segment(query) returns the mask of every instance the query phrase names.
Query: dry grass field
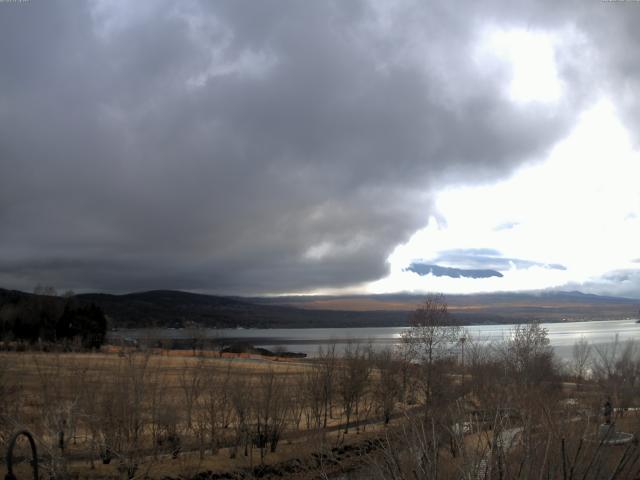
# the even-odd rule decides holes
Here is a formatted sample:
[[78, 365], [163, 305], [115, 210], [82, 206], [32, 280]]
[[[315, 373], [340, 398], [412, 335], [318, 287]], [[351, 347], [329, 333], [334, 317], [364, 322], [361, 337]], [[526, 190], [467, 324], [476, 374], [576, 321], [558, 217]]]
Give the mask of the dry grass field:
[[[36, 434], [44, 470], [51, 474], [85, 477], [116, 478], [124, 476], [160, 478], [166, 476], [187, 478], [201, 471], [227, 472], [252, 469], [259, 465], [278, 464], [296, 459], [301, 462], [295, 476], [303, 476], [324, 466], [307, 463], [313, 454], [342, 445], [361, 442], [381, 429], [382, 421], [372, 393], [358, 392], [357, 405], [349, 407], [350, 433], [345, 434], [346, 415], [339, 390], [338, 359], [330, 372], [333, 392], [323, 397], [321, 368], [311, 362], [272, 360], [256, 358], [218, 358], [213, 355], [176, 354], [172, 352], [70, 353], [2, 352], [0, 358], [4, 416], [0, 440], [3, 451], [10, 432], [23, 427]], [[369, 382], [379, 375], [367, 368], [365, 374]], [[327, 404], [326, 424], [323, 408]], [[22, 464], [17, 472], [28, 467]]]
[[[11, 433], [25, 427], [37, 438], [42, 478], [183, 478], [259, 478], [324, 479], [350, 471], [351, 478], [406, 479], [453, 479], [580, 478], [584, 480], [640, 478], [640, 394], [640, 347], [635, 342], [592, 348], [587, 343], [577, 344], [572, 362], [561, 367], [555, 359], [544, 330], [533, 324], [515, 328], [511, 337], [495, 344], [467, 342], [464, 363], [447, 353], [442, 327], [415, 329], [409, 346], [424, 348], [440, 340], [445, 350], [424, 350], [421, 357], [410, 349], [378, 352], [360, 345], [350, 345], [339, 358], [330, 348], [311, 360], [220, 356], [210, 352], [111, 350], [95, 353], [0, 352], [0, 447], [4, 452]], [[602, 446], [597, 432], [603, 419], [602, 406], [607, 398], [615, 405], [611, 419], [632, 441], [623, 446]], [[18, 474], [28, 475], [26, 443], [22, 440], [16, 451]]]

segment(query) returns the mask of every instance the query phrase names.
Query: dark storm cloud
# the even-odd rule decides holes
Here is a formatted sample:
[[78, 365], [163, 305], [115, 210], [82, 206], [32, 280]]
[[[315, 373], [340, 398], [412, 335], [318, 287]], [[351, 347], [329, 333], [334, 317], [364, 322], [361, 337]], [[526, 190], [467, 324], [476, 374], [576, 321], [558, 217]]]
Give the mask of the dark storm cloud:
[[[615, 69], [614, 81], [633, 75], [638, 64], [632, 54], [638, 39], [632, 13], [608, 12], [617, 27], [615, 42], [629, 42], [626, 55], [611, 55], [595, 41], [604, 35], [592, 14], [597, 7], [577, 4], [521, 6], [517, 12], [501, 6], [436, 2], [375, 7], [369, 2], [222, 1], [218, 2], [32, 2], [0, 4], [0, 282], [4, 287], [29, 288], [39, 282], [66, 288], [123, 291], [158, 287], [244, 293], [278, 292], [347, 285], [378, 278], [386, 272], [385, 260], [393, 247], [425, 224], [431, 212], [431, 193], [445, 182], [476, 182], [500, 178], [522, 162], [540, 159], [557, 140], [563, 138], [604, 74], [576, 61], [591, 51], [574, 51], [570, 45], [557, 57], [562, 78], [567, 82], [566, 96], [557, 106], [514, 106], [503, 93], [508, 73], [504, 68], [484, 70], [472, 60], [474, 43], [484, 24], [551, 29], [575, 25], [605, 69]], [[635, 97], [631, 92], [625, 111], [633, 113]], [[624, 84], [633, 92], [635, 79]]]

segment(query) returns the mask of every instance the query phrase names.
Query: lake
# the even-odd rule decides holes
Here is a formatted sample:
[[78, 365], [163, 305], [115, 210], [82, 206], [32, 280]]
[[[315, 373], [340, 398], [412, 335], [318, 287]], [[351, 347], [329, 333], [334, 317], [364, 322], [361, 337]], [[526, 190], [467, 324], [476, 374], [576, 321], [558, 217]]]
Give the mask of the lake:
[[[348, 342], [370, 343], [376, 348], [382, 348], [400, 344], [401, 332], [408, 327], [378, 327], [372, 328], [245, 329], [171, 329], [167, 328], [155, 329], [124, 329], [108, 333], [108, 339], [112, 341], [118, 338], [129, 338], [139, 340], [178, 339], [187, 339], [195, 337], [216, 339], [221, 337], [227, 341], [241, 341], [271, 350], [282, 349], [292, 352], [301, 352], [313, 357], [317, 352], [319, 347], [325, 347], [335, 342], [338, 350], [342, 350]], [[620, 341], [632, 339], [640, 340], [640, 323], [636, 323], [636, 319], [621, 320], [549, 323], [541, 324], [547, 330], [551, 344], [560, 358], [567, 359], [571, 357], [572, 345], [583, 336], [593, 345], [600, 345], [611, 343], [617, 334]], [[465, 327], [469, 335], [481, 341], [498, 341], [506, 337], [515, 325], [475, 325]]]

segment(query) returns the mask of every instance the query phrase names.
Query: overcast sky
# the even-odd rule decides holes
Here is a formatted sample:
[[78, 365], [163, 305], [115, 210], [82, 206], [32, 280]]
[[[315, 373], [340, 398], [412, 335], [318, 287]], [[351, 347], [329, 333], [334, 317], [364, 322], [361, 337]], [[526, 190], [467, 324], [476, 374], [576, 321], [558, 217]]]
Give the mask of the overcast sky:
[[[0, 287], [31, 290], [38, 283], [66, 289], [120, 292], [161, 288], [236, 294], [426, 291], [467, 292], [555, 288], [640, 297], [640, 28], [640, 2], [558, 1], [513, 2], [389, 1], [74, 1], [33, 0], [0, 2]], [[499, 274], [475, 278], [464, 270], [485, 269]], [[440, 275], [449, 268], [463, 275]]]

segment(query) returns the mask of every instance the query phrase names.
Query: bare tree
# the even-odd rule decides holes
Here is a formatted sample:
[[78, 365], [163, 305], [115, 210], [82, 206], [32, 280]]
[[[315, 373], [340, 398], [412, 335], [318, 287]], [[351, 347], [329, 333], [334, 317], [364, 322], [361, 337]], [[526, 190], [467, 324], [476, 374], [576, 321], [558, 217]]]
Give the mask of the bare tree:
[[263, 464], [267, 446], [271, 452], [275, 452], [285, 426], [289, 407], [289, 401], [285, 392], [284, 375], [278, 375], [270, 369], [266, 372], [261, 374], [252, 397], [252, 406], [251, 410], [254, 442], [260, 451], [260, 459]]
[[208, 379], [205, 384], [203, 396], [203, 408], [206, 415], [206, 423], [208, 427], [209, 445], [212, 454], [217, 453], [220, 442], [220, 433], [228, 427], [231, 421], [231, 398], [232, 372], [231, 365], [227, 363], [227, 367], [222, 375], [218, 375], [215, 369], [212, 368], [207, 375]]
[[203, 374], [203, 370], [204, 364], [201, 358], [195, 365], [191, 366], [185, 361], [183, 367], [180, 371], [179, 380], [180, 387], [183, 394], [183, 406], [185, 413], [187, 430], [192, 430], [192, 423], [193, 411], [201, 394], [204, 381]]
[[78, 410], [79, 397], [85, 389], [81, 388], [85, 370], [81, 369], [70, 375], [71, 368], [64, 361], [61, 355], [53, 354], [44, 358], [38, 354], [32, 357], [33, 362], [38, 376], [39, 396], [40, 403], [39, 408], [41, 414], [38, 419], [42, 450], [47, 453], [45, 467], [52, 476], [67, 476], [67, 458], [65, 454], [66, 444], [75, 423]]
[[500, 350], [502, 354], [505, 368], [509, 372], [513, 374], [511, 378], [525, 386], [530, 386], [544, 381], [553, 379], [555, 375], [554, 354], [548, 336], [548, 332], [538, 322], [514, 327]]
[[303, 415], [307, 409], [307, 393], [306, 381], [304, 373], [292, 376], [292, 381], [288, 383], [287, 390], [288, 390], [289, 406], [289, 421], [292, 428], [295, 428], [296, 431], [300, 431], [301, 422]]
[[344, 433], [348, 433], [351, 419], [354, 413], [358, 418], [359, 410], [360, 400], [365, 391], [371, 370], [371, 365], [367, 353], [359, 345], [350, 343], [345, 350], [343, 358], [343, 365], [338, 370], [338, 388], [341, 396], [345, 418], [346, 419]]
[[322, 401], [324, 405], [323, 414], [323, 425], [326, 429], [328, 423], [328, 419], [332, 417], [332, 410], [335, 384], [336, 380], [336, 374], [337, 360], [335, 350], [336, 346], [334, 342], [324, 350], [321, 347], [318, 352], [318, 360], [320, 367], [321, 375], [320, 379], [321, 383]]
[[[629, 339], [625, 343], [615, 366], [617, 374], [621, 384], [619, 390], [619, 400], [622, 407], [630, 407], [634, 399], [635, 394], [640, 383], [640, 351], [638, 347], [638, 343], [633, 339]], [[625, 412], [622, 408], [621, 413]]]
[[143, 457], [142, 443], [147, 419], [147, 405], [153, 396], [149, 387], [148, 379], [152, 372], [149, 361], [150, 357], [148, 353], [129, 353], [119, 358], [111, 377], [105, 379], [105, 388], [99, 391], [103, 395], [95, 400], [99, 404], [98, 411], [100, 416], [101, 444], [100, 448], [103, 462], [108, 463], [113, 458], [119, 459], [119, 469], [130, 479], [135, 477], [141, 464]]
[[328, 390], [325, 383], [325, 371], [321, 365], [315, 365], [305, 370], [302, 375], [302, 379], [304, 395], [304, 404], [307, 417], [307, 429], [313, 428], [319, 430], [322, 426], [323, 414], [327, 408], [327, 398], [326, 394]]
[[411, 358], [422, 365], [422, 380], [425, 396], [424, 401], [426, 406], [430, 403], [433, 392], [433, 385], [436, 363], [451, 356], [455, 343], [459, 338], [460, 328], [449, 314], [448, 307], [443, 295], [439, 294], [433, 294], [428, 296], [420, 307], [410, 316], [410, 327], [402, 333], [402, 342], [408, 346]]
[[528, 469], [533, 469], [534, 465], [531, 460], [535, 455], [537, 428], [556, 408], [560, 393], [560, 386], [554, 381], [557, 377], [557, 368], [546, 330], [537, 323], [515, 326], [502, 346], [498, 349], [504, 369], [503, 387], [502, 392], [506, 399], [504, 415], [508, 417], [514, 415], [518, 417], [522, 428], [521, 438], [527, 455], [524, 461]]
[[498, 353], [501, 350], [495, 345], [471, 337], [467, 340], [466, 349], [466, 364], [469, 374], [469, 381], [467, 386], [471, 388], [472, 396], [479, 409], [486, 412], [494, 410], [504, 403], [506, 399], [502, 388], [502, 384], [505, 374], [505, 367]]
[[249, 426], [251, 411], [251, 401], [250, 388], [246, 379], [241, 376], [236, 376], [230, 383], [230, 398], [234, 416], [234, 437], [233, 444], [229, 451], [230, 458], [236, 458], [238, 448], [242, 445], [244, 446], [244, 455], [248, 457], [249, 433]]
[[618, 335], [615, 335], [613, 342], [594, 346], [595, 353], [592, 364], [593, 374], [594, 379], [607, 394], [613, 396], [615, 403], [618, 400], [623, 380], [617, 368], [620, 355], [621, 346]]
[[615, 404], [629, 406], [633, 401], [637, 388], [640, 384], [640, 352], [637, 344], [633, 339], [621, 344], [617, 335], [612, 343], [594, 346], [595, 355], [593, 361], [593, 376], [606, 396], [612, 396]]
[[411, 344], [404, 342], [396, 346], [395, 351], [395, 355], [398, 359], [399, 375], [400, 390], [399, 395], [399, 399], [405, 407], [410, 404], [415, 404], [415, 382], [412, 374], [415, 366], [412, 362], [413, 354]]
[[591, 357], [591, 346], [583, 335], [580, 339], [575, 342], [572, 349], [571, 368], [572, 373], [575, 377], [578, 384], [584, 379]]
[[401, 387], [399, 375], [400, 369], [399, 362], [395, 357], [389, 348], [375, 354], [374, 358], [374, 362], [376, 369], [376, 374], [373, 379], [373, 395], [377, 410], [382, 414], [384, 421], [384, 425], [388, 424], [394, 411], [396, 402], [399, 398], [401, 391]]

